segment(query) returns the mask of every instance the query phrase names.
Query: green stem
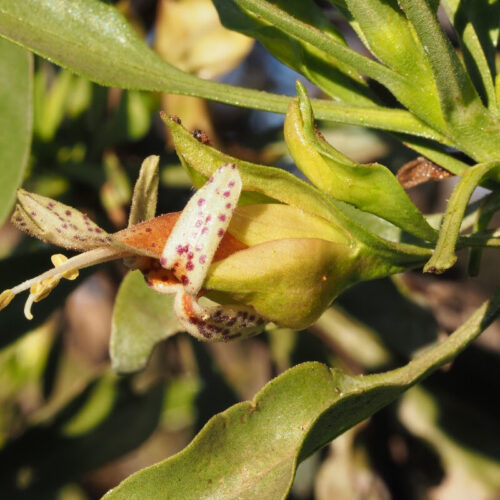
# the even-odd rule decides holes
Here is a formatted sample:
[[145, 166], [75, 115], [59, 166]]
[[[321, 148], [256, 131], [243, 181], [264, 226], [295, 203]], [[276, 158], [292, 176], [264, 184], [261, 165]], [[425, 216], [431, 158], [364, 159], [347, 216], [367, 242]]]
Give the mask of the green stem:
[[372, 382], [376, 383], [383, 377], [406, 384], [414, 384], [425, 378], [431, 373], [440, 367], [451, 361], [459, 354], [474, 340], [497, 318], [500, 313], [500, 293], [496, 293], [493, 298], [482, 304], [464, 324], [460, 327], [443, 342], [430, 348], [405, 366], [387, 373], [370, 375], [363, 377], [364, 382]]
[[[500, 193], [493, 193], [484, 199], [478, 211], [475, 223], [473, 229], [473, 236], [477, 238], [478, 232], [486, 230], [493, 216], [500, 208]], [[490, 234], [484, 245], [471, 249], [469, 256], [468, 269], [469, 276], [477, 276], [479, 273], [480, 265], [482, 254], [482, 246], [500, 246], [500, 239], [492, 238]]]
[[430, 272], [440, 274], [454, 265], [457, 259], [455, 252], [455, 247], [459, 236], [460, 228], [468, 202], [474, 190], [480, 182], [489, 176], [497, 174], [500, 167], [500, 162], [489, 162], [471, 167], [463, 176], [457, 185], [449, 201], [440, 232], [437, 244], [433, 255], [424, 267], [424, 272]]

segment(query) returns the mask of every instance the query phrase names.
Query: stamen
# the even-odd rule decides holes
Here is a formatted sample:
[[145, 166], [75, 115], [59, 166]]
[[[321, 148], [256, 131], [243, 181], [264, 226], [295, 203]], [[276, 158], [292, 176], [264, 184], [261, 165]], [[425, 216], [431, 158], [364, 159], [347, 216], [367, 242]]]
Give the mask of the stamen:
[[15, 293], [10, 289], [8, 289], [3, 291], [0, 295], [0, 310], [1, 310], [8, 306], [15, 296]]
[[59, 282], [62, 277], [73, 281], [78, 275], [78, 269], [80, 269], [95, 265], [108, 261], [123, 258], [131, 254], [111, 247], [103, 247], [85, 252], [70, 259], [61, 254], [52, 255], [51, 260], [56, 267], [47, 271], [36, 277], [25, 281], [11, 289], [3, 291], [0, 295], [0, 310], [6, 307], [12, 300], [15, 295], [30, 288], [30, 292], [24, 308], [24, 313], [27, 319], [33, 319], [31, 308], [34, 302], [38, 302], [46, 298]]
[[67, 273], [73, 273], [74, 271], [109, 261], [119, 259], [131, 255], [131, 253], [111, 247], [103, 247], [88, 251], [70, 258], [61, 265], [55, 268], [49, 270], [34, 278], [27, 280], [11, 289], [14, 294], [17, 294], [28, 289], [35, 284], [39, 283], [48, 278], [59, 276], [60, 277]]
[[[55, 254], [51, 256], [51, 260], [53, 264], [55, 267], [59, 267], [63, 265], [64, 263], [68, 261], [68, 259], [65, 255], [61, 254]], [[62, 276], [66, 279], [70, 280], [74, 280], [78, 277], [79, 273], [78, 269], [73, 269], [73, 270], [65, 272]]]

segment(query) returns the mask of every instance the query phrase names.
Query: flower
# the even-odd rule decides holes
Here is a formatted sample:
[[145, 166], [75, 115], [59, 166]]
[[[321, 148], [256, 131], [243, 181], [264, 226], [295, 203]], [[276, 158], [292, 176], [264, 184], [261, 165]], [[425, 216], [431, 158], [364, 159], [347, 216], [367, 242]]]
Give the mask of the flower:
[[158, 157], [149, 157], [144, 161], [134, 191], [129, 227], [114, 234], [108, 234], [85, 215], [70, 207], [39, 195], [20, 190], [12, 221], [20, 229], [40, 239], [81, 253], [67, 260], [62, 256], [53, 257], [54, 268], [0, 294], [0, 309], [6, 307], [17, 293], [30, 289], [24, 313], [30, 320], [32, 304], [45, 298], [62, 278], [74, 279], [79, 269], [121, 258], [128, 267], [141, 270], [149, 286], [158, 293], [175, 295], [174, 310], [181, 325], [190, 334], [203, 341], [223, 341], [258, 334], [268, 322], [300, 330], [312, 324], [344, 289], [359, 281], [388, 275], [421, 264], [429, 255], [429, 249], [387, 240], [374, 233], [366, 224], [366, 215], [344, 203], [338, 203], [331, 196], [279, 169], [242, 162], [221, 153], [193, 138], [176, 119], [167, 119], [179, 157], [199, 188], [182, 212], [155, 216], [158, 182]]
[[31, 305], [46, 298], [62, 278], [75, 279], [79, 269], [115, 259], [127, 259], [129, 266], [141, 269], [152, 289], [162, 294], [176, 294], [175, 311], [181, 324], [189, 333], [202, 340], [226, 340], [242, 336], [248, 336], [261, 332], [266, 322], [252, 307], [241, 305], [202, 305], [197, 299], [203, 294], [202, 286], [211, 263], [247, 247], [226, 232], [239, 198], [241, 187], [241, 179], [235, 165], [225, 165], [218, 169], [203, 188], [199, 189], [191, 199], [182, 213], [167, 214], [135, 225], [111, 235], [106, 233], [83, 214], [70, 207], [36, 194], [20, 191], [18, 195], [19, 202], [12, 219], [19, 228], [44, 240], [70, 248], [85, 251], [70, 259], [60, 254], [52, 256], [54, 268], [42, 274], [0, 294], [0, 308], [6, 307], [17, 294], [26, 290], [30, 291], [25, 307], [25, 317], [32, 320]]

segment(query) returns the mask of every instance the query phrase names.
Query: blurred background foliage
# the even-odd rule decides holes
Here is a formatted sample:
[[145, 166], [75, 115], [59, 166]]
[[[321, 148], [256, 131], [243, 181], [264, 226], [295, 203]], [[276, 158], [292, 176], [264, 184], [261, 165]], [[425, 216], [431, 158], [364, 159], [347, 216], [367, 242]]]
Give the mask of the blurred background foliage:
[[[249, 399], [275, 375], [303, 361], [318, 360], [357, 375], [402, 365], [427, 344], [454, 330], [494, 289], [500, 278], [493, 252], [485, 251], [484, 272], [466, 285], [464, 263], [441, 277], [413, 273], [359, 285], [348, 291], [308, 331], [275, 330], [254, 339], [220, 345], [203, 345], [182, 334], [158, 344], [145, 372], [119, 377], [110, 370], [108, 348], [115, 296], [126, 269], [113, 262], [77, 282], [65, 282], [44, 302], [36, 305], [34, 322], [25, 321], [19, 300], [0, 315], [0, 490], [4, 499], [26, 498], [72, 500], [96, 499], [133, 472], [165, 458], [184, 448], [211, 416], [236, 402]], [[158, 112], [179, 115], [187, 128], [233, 156], [265, 164], [274, 164], [298, 174], [282, 143], [282, 115], [235, 108], [195, 98], [104, 88], [36, 57], [34, 71], [34, 138], [23, 187], [77, 207], [109, 232], [126, 226], [131, 193], [143, 157], [153, 153], [162, 157], [158, 213], [181, 210], [191, 193], [190, 183], [175, 154]], [[448, 367], [305, 461], [299, 468], [290, 498], [305, 499], [493, 499], [500, 495], [500, 449], [494, 446], [500, 418], [500, 326], [498, 322]], [[293, 95], [297, 73], [278, 62], [258, 43], [222, 28], [210, 0], [121, 0], [115, 5], [167, 61], [198, 76]], [[381, 161], [395, 170], [416, 156], [388, 135], [359, 127], [323, 125], [320, 132], [337, 148], [359, 162]], [[23, 236], [7, 222], [0, 228], [0, 274], [3, 288], [27, 278], [46, 265], [54, 248]], [[442, 210], [454, 184], [452, 179], [412, 189], [411, 196], [425, 212]], [[334, 22], [339, 20], [330, 4], [319, 2]], [[319, 95], [318, 89], [306, 81], [310, 95]], [[354, 36], [341, 24], [348, 38]]]

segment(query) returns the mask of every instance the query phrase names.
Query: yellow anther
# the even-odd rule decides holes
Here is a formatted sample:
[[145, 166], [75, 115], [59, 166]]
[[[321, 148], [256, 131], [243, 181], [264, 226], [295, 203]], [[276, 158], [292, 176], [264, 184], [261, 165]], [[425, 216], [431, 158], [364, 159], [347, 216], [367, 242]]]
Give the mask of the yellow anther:
[[8, 306], [14, 297], [16, 295], [9, 289], [3, 291], [0, 295], [0, 310], [1, 310]]
[[52, 277], [47, 279], [33, 285], [30, 289], [30, 294], [34, 296], [34, 302], [38, 302], [46, 298], [50, 293], [59, 283], [60, 279], [55, 277]]
[[[68, 260], [66, 256], [62, 254], [55, 254], [51, 256], [51, 260], [54, 266], [57, 267], [63, 264]], [[76, 269], [72, 269], [74, 270], [69, 270], [61, 275], [65, 278], [69, 280], [73, 280], [77, 278], [80, 272]]]

